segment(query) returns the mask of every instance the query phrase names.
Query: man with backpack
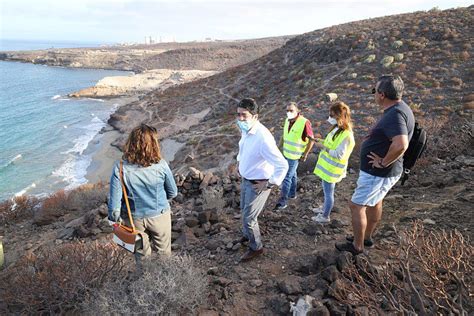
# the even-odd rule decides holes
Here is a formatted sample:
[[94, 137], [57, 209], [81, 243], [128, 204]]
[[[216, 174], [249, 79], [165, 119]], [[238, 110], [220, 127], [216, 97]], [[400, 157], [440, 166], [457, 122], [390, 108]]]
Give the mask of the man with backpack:
[[401, 99], [405, 85], [399, 76], [383, 75], [379, 79], [372, 92], [375, 96], [375, 101], [384, 111], [383, 115], [371, 130], [361, 145], [360, 164], [360, 172], [356, 187], [350, 205], [352, 220], [353, 236], [348, 236], [346, 242], [336, 244], [336, 248], [341, 251], [347, 251], [355, 255], [362, 253], [365, 247], [373, 247], [373, 242], [372, 238], [376, 227], [382, 216], [382, 205], [384, 197], [400, 178], [403, 172], [403, 156], [408, 147], [413, 134], [415, 122], [413, 113], [409, 106]]

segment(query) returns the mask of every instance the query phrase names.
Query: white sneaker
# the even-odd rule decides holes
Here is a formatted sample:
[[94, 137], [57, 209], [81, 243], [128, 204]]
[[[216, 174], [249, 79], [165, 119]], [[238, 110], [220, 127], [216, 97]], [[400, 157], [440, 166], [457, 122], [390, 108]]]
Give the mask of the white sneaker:
[[317, 214], [322, 213], [323, 213], [322, 206], [315, 208], [312, 209], [313, 212]]
[[324, 217], [322, 213], [319, 213], [318, 215], [311, 218], [314, 221], [320, 223], [326, 223], [330, 222], [330, 217], [328, 216], [329, 217]]

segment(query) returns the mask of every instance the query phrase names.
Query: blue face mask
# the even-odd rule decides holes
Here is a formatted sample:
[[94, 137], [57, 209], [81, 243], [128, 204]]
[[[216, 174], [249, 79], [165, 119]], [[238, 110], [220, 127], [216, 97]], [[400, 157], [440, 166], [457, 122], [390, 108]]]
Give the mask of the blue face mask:
[[237, 124], [238, 126], [241, 130], [242, 131], [246, 133], [250, 130], [251, 127], [248, 121], [243, 121], [237, 120]]

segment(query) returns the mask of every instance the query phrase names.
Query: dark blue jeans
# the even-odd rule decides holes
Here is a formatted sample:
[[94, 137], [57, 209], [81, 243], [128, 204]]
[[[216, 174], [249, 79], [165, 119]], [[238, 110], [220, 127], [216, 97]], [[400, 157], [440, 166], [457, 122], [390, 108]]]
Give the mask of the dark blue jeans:
[[287, 173], [282, 183], [281, 188], [281, 193], [280, 198], [278, 202], [279, 205], [286, 205], [289, 198], [296, 196], [297, 184], [297, 169], [299, 160], [293, 160], [286, 158], [289, 167]]

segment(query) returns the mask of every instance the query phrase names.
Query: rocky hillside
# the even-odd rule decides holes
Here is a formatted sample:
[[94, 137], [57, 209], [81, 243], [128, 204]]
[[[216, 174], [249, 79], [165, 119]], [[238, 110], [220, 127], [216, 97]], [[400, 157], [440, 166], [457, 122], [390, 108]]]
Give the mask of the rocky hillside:
[[53, 66], [61, 66], [77, 68], [92, 68], [124, 70], [138, 72], [154, 69], [195, 70], [221, 71], [239, 65], [247, 63], [266, 54], [271, 51], [282, 46], [291, 36], [249, 40], [206, 42], [172, 43], [166, 43], [150, 45], [118, 46], [95, 48], [55, 49], [13, 52], [0, 52], [0, 60], [28, 62]]
[[[250, 63], [233, 68], [219, 74], [161, 92], [152, 92], [139, 101], [118, 110], [109, 121], [114, 127], [125, 134], [142, 119], [158, 127], [163, 138], [171, 138], [184, 144], [172, 164], [178, 174], [190, 166], [203, 170], [235, 172], [235, 156], [240, 135], [235, 123], [236, 104], [242, 97], [254, 97], [262, 107], [261, 121], [280, 137], [287, 102], [296, 101], [302, 106], [304, 115], [311, 119], [317, 133], [325, 135], [329, 102], [325, 94], [334, 93], [353, 109], [357, 146], [350, 160], [350, 176], [338, 186], [336, 202], [337, 209], [329, 226], [316, 225], [310, 221], [311, 209], [322, 202], [322, 192], [319, 181], [311, 173], [317, 155], [312, 155], [307, 163], [300, 165], [299, 199], [285, 213], [277, 214], [271, 212], [279, 192], [274, 193], [261, 220], [267, 256], [247, 266], [236, 263], [243, 247], [239, 244], [238, 180], [222, 180], [222, 188], [216, 191], [227, 200], [225, 207], [217, 206], [213, 216], [206, 212], [206, 189], [188, 184], [185, 190], [198, 190], [194, 199], [185, 198], [181, 215], [176, 218], [177, 246], [185, 240], [185, 251], [198, 258], [208, 270], [212, 283], [212, 309], [220, 313], [258, 315], [289, 314], [289, 304], [307, 293], [321, 315], [371, 314], [367, 309], [333, 300], [342, 286], [338, 280], [343, 269], [344, 255], [334, 251], [334, 241], [341, 241], [351, 230], [347, 204], [355, 186], [358, 167], [358, 145], [382, 111], [374, 103], [371, 91], [379, 75], [388, 73], [399, 74], [405, 80], [406, 92], [404, 98], [429, 134], [429, 147], [406, 186], [397, 186], [387, 198], [381, 228], [377, 236], [379, 243], [369, 254], [376, 269], [381, 269], [391, 251], [398, 248], [398, 232], [411, 226], [413, 220], [422, 220], [429, 229], [456, 229], [472, 240], [474, 228], [472, 217], [474, 166], [473, 112], [474, 108], [472, 50], [474, 29], [472, 21], [474, 7], [442, 11], [434, 10], [367, 20], [335, 26], [301, 35], [290, 40], [282, 47]], [[123, 143], [123, 138], [117, 140], [116, 145]], [[466, 241], [472, 250], [472, 242]]]
[[[339, 25], [297, 36], [281, 47], [250, 63], [232, 68], [213, 76], [148, 94], [132, 104], [120, 108], [109, 121], [123, 136], [114, 143], [119, 146], [131, 128], [143, 121], [156, 126], [162, 136], [183, 145], [172, 163], [180, 193], [173, 203], [173, 250], [177, 255], [188, 254], [206, 274], [209, 287], [208, 300], [193, 312], [200, 315], [289, 315], [291, 303], [305, 296], [316, 315], [360, 315], [418, 313], [423, 310], [428, 314], [472, 313], [473, 238], [474, 226], [472, 213], [474, 168], [473, 113], [473, 7], [442, 11], [418, 12]], [[279, 193], [275, 189], [259, 221], [266, 252], [264, 256], [245, 264], [237, 262], [246, 247], [240, 243], [239, 178], [234, 167], [239, 132], [235, 126], [235, 102], [244, 97], [254, 97], [263, 106], [261, 120], [279, 137], [287, 102], [297, 101], [320, 134], [326, 134], [324, 120], [328, 115], [326, 93], [334, 93], [352, 107], [358, 143], [380, 114], [370, 92], [378, 76], [384, 73], [396, 73], [403, 77], [407, 89], [405, 99], [414, 110], [417, 118], [429, 131], [429, 148], [405, 186], [397, 185], [385, 200], [383, 219], [368, 257], [336, 252], [333, 244], [351, 233], [350, 216], [347, 205], [357, 179], [357, 148], [353, 154], [347, 178], [337, 186], [335, 208], [329, 225], [320, 225], [311, 221], [311, 208], [321, 205], [323, 195], [319, 180], [311, 172], [315, 162], [315, 154], [299, 168], [298, 197], [281, 213], [271, 212]], [[70, 244], [76, 239], [87, 242], [110, 239], [110, 227], [106, 224], [105, 187], [53, 196], [30, 218], [23, 221], [11, 221], [2, 227], [8, 264], [26, 253], [30, 255], [51, 246]], [[430, 244], [403, 260], [399, 253], [405, 239], [415, 241], [411, 248], [422, 242], [424, 238], [400, 238], [414, 226], [414, 219], [424, 224], [426, 235], [444, 228], [450, 232], [441, 242]], [[18, 294], [0, 282], [0, 289], [10, 294], [8, 303], [2, 304], [6, 311], [18, 311]], [[12, 264], [3, 276], [7, 282], [16, 270]], [[70, 205], [67, 212], [55, 210], [57, 205]], [[431, 261], [416, 260], [426, 254], [432, 253]], [[453, 240], [448, 237], [461, 233], [464, 237]], [[96, 203], [87, 209], [81, 201]], [[373, 281], [364, 289], [363, 278]], [[349, 273], [355, 269], [364, 273], [355, 276]], [[416, 299], [421, 295], [425, 301], [418, 305]], [[425, 273], [422, 264], [433, 268]], [[356, 289], [348, 287], [355, 284], [362, 286]], [[438, 302], [447, 309], [437, 309]]]
[[[175, 162], [176, 167], [185, 161], [201, 169], [225, 167], [235, 153], [239, 133], [234, 123], [236, 102], [243, 97], [254, 97], [263, 108], [261, 118], [268, 127], [273, 128], [278, 138], [285, 114], [284, 107], [289, 101], [296, 101], [304, 108], [303, 113], [311, 119], [318, 133], [325, 134], [325, 125], [319, 126], [321, 120], [327, 117], [327, 107], [329, 103], [325, 101], [325, 93], [336, 93], [340, 99], [350, 105], [356, 125], [356, 137], [361, 138], [380, 112], [374, 103], [371, 91], [379, 75], [386, 73], [400, 74], [407, 85], [404, 99], [415, 111], [418, 119], [438, 134], [442, 127], [460, 129], [464, 120], [470, 121], [474, 107], [473, 85], [474, 71], [472, 59], [473, 33], [473, 7], [441, 11], [434, 10], [367, 20], [335, 26], [300, 35], [290, 40], [282, 47], [250, 63], [235, 67], [217, 75], [169, 89], [163, 92], [152, 92], [138, 102], [122, 108], [111, 118], [110, 123], [125, 134], [142, 119], [162, 130], [163, 137], [172, 137], [186, 144]], [[199, 125], [185, 124], [176, 129], [177, 122], [183, 122], [198, 117]], [[449, 154], [454, 157], [462, 151], [470, 150], [468, 145]], [[216, 152], [223, 158], [216, 159]], [[135, 114], [144, 113], [144, 108], [148, 115]], [[452, 122], [459, 123], [453, 127]]]

